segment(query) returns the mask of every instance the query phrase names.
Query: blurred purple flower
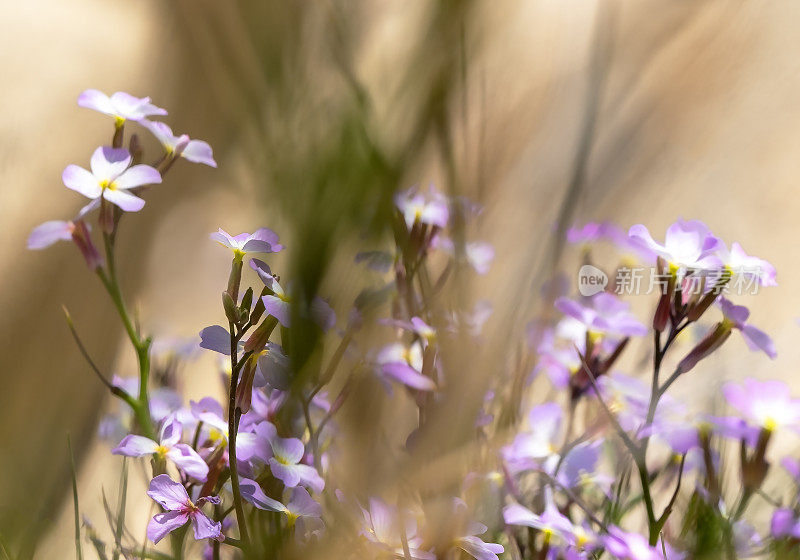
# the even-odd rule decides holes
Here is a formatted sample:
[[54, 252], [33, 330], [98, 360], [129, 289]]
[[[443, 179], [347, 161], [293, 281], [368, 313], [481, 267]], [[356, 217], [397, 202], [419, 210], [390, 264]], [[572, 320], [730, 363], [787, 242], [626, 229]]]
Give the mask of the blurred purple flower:
[[403, 216], [408, 228], [412, 228], [415, 222], [425, 225], [435, 226], [441, 228], [446, 227], [449, 217], [449, 211], [447, 198], [430, 185], [427, 191], [414, 187], [397, 193], [394, 198], [395, 204]]
[[629, 310], [630, 306], [611, 293], [601, 292], [588, 299], [586, 303], [560, 297], [555, 303], [556, 308], [564, 314], [577, 320], [584, 325], [589, 332], [622, 336], [643, 336], [649, 331]]
[[766, 333], [752, 325], [747, 323], [750, 313], [746, 307], [733, 304], [733, 303], [724, 297], [720, 297], [716, 300], [723, 313], [727, 326], [739, 330], [749, 348], [754, 351], [762, 351], [773, 359], [777, 356], [777, 351], [771, 338]]
[[98, 147], [92, 155], [90, 164], [91, 171], [72, 164], [66, 167], [62, 175], [63, 183], [69, 188], [93, 200], [101, 197], [128, 212], [135, 212], [141, 210], [145, 204], [144, 200], [128, 192], [129, 190], [140, 186], [161, 183], [162, 179], [160, 174], [155, 168], [141, 164], [129, 166], [132, 160], [130, 153], [126, 150], [107, 147]]
[[779, 508], [774, 511], [771, 521], [770, 528], [770, 532], [773, 537], [779, 539], [789, 537], [796, 539], [800, 539], [800, 521], [794, 511], [789, 508]]
[[664, 259], [671, 267], [678, 269], [683, 267], [697, 269], [717, 268], [722, 264], [716, 252], [721, 247], [721, 241], [711, 233], [708, 227], [700, 221], [679, 219], [667, 229], [664, 244], [655, 241], [646, 227], [640, 224], [632, 226], [629, 231], [629, 237], [642, 247], [651, 251], [656, 255]]
[[211, 538], [220, 541], [224, 540], [221, 523], [212, 521], [199, 509], [204, 503], [219, 504], [221, 500], [217, 497], [200, 497], [195, 504], [190, 499], [186, 490], [182, 485], [174, 481], [167, 474], [161, 474], [151, 480], [147, 494], [155, 501], [161, 505], [166, 511], [155, 515], [148, 525], [147, 530], [147, 536], [152, 542], [157, 543], [167, 534], [190, 522], [193, 526], [195, 539], [199, 540]]
[[605, 537], [604, 541], [606, 548], [611, 555], [621, 560], [663, 560], [663, 557], [659, 551], [649, 545], [647, 539], [643, 536], [637, 533], [628, 533], [617, 527], [613, 526], [609, 528], [609, 534]]
[[731, 382], [723, 385], [723, 394], [730, 405], [739, 412], [750, 422], [759, 428], [770, 432], [783, 427], [797, 428], [800, 423], [800, 400], [792, 398], [790, 388], [786, 383], [774, 380], [761, 382], [752, 378], [747, 378], [740, 384]]
[[393, 343], [383, 347], [378, 354], [377, 361], [379, 372], [383, 379], [396, 381], [411, 388], [426, 391], [432, 391], [436, 389], [436, 383], [430, 378], [421, 373], [423, 365], [423, 350], [418, 341], [407, 346], [401, 343]]
[[368, 511], [362, 508], [364, 524], [361, 534], [372, 544], [392, 555], [403, 557], [403, 540], [400, 533], [401, 530], [405, 532], [405, 541], [408, 547], [411, 558], [415, 560], [435, 560], [436, 556], [431, 552], [420, 549], [423, 540], [417, 536], [417, 524], [411, 512], [400, 512], [395, 506], [390, 506], [378, 498], [370, 498]]
[[776, 271], [773, 265], [766, 261], [754, 256], [747, 255], [739, 243], [733, 242], [730, 251], [724, 243], [720, 243], [718, 254], [723, 265], [734, 275], [739, 275], [745, 278], [754, 278], [761, 286], [776, 286]]

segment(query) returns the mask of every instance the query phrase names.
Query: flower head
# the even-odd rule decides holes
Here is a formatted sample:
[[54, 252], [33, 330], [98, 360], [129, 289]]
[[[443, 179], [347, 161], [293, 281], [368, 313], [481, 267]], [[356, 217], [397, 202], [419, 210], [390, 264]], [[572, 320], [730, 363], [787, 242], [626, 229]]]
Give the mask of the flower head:
[[432, 391], [436, 389], [436, 381], [422, 374], [423, 362], [423, 346], [417, 341], [408, 346], [401, 343], [392, 343], [382, 348], [377, 356], [378, 372], [383, 379], [395, 381], [414, 389], [425, 391]]
[[260, 228], [251, 234], [247, 233], [242, 233], [235, 236], [232, 236], [220, 228], [217, 232], [211, 234], [209, 238], [234, 251], [235, 255], [242, 256], [248, 253], [276, 253], [282, 250], [283, 246], [279, 242], [278, 235], [270, 229], [266, 228]]
[[115, 118], [120, 125], [127, 120], [140, 121], [149, 116], [166, 115], [167, 111], [150, 103], [150, 97], [138, 98], [123, 92], [117, 92], [109, 96], [95, 89], [87, 89], [79, 95], [78, 102], [79, 106], [95, 110]]
[[140, 186], [161, 183], [162, 179], [158, 171], [151, 166], [140, 164], [130, 166], [132, 159], [128, 150], [106, 147], [98, 147], [91, 157], [91, 172], [74, 164], [67, 166], [62, 175], [62, 180], [67, 187], [78, 192], [91, 199], [103, 198], [128, 212], [136, 212], [143, 208], [145, 201], [127, 191]]
[[162, 426], [158, 442], [152, 440], [143, 436], [135, 435], [126, 435], [117, 447], [112, 450], [112, 454], [133, 457], [139, 457], [151, 455], [164, 459], [169, 459], [180, 469], [188, 475], [199, 481], [205, 481], [209, 470], [208, 466], [192, 447], [186, 444], [179, 443], [182, 435], [182, 424], [173, 416], [167, 417]]
[[212, 149], [208, 143], [200, 140], [192, 139], [186, 134], [175, 136], [171, 128], [163, 122], [159, 122], [146, 120], [142, 120], [141, 124], [147, 128], [159, 141], [165, 149], [168, 155], [176, 157], [182, 157], [187, 160], [194, 163], [201, 163], [213, 167], [218, 167], [213, 157], [213, 153]]
[[394, 200], [397, 207], [403, 216], [407, 226], [410, 230], [416, 222], [426, 225], [442, 228], [446, 227], [449, 217], [449, 210], [446, 197], [440, 193], [431, 186], [426, 192], [416, 187], [397, 193]]
[[161, 474], [151, 480], [147, 494], [155, 501], [161, 505], [166, 511], [155, 515], [147, 526], [147, 537], [155, 543], [159, 542], [164, 536], [189, 522], [193, 525], [195, 539], [200, 540], [209, 538], [221, 541], [225, 538], [222, 532], [222, 525], [218, 522], [214, 522], [205, 515], [200, 508], [205, 503], [220, 504], [219, 497], [200, 497], [196, 502], [192, 502], [185, 488], [165, 474]]
[[774, 380], [762, 382], [748, 377], [741, 384], [735, 383], [728, 383], [723, 386], [723, 393], [728, 403], [748, 420], [760, 428], [771, 432], [782, 427], [796, 427], [800, 422], [800, 399], [792, 399], [789, 387], [786, 383]]
[[745, 278], [751, 278], [758, 282], [761, 286], [776, 286], [776, 269], [768, 262], [755, 256], [747, 255], [739, 243], [733, 242], [729, 251], [725, 244], [721, 242], [717, 253], [724, 267], [734, 275], [739, 275]]
[[635, 243], [662, 258], [674, 269], [686, 268], [705, 269], [719, 266], [720, 260], [715, 253], [721, 247], [721, 241], [711, 233], [708, 227], [700, 221], [694, 220], [687, 221], [680, 219], [667, 228], [664, 244], [655, 241], [646, 227], [640, 224], [632, 226], [629, 231], [629, 236]]
[[629, 310], [629, 305], [619, 299], [615, 295], [605, 292], [600, 292], [590, 298], [586, 304], [566, 298], [559, 298], [555, 304], [561, 312], [581, 322], [589, 332], [600, 334], [607, 334], [619, 336], [641, 336], [647, 333], [647, 328], [641, 323], [636, 318]]
[[[292, 295], [283, 289], [267, 264], [259, 259], [251, 259], [250, 265], [265, 285], [272, 293], [262, 297], [266, 312], [276, 318], [283, 327], [291, 327], [291, 313]], [[312, 299], [309, 309], [312, 319], [323, 331], [327, 331], [335, 325], [336, 319], [335, 313], [328, 303], [317, 295]]]

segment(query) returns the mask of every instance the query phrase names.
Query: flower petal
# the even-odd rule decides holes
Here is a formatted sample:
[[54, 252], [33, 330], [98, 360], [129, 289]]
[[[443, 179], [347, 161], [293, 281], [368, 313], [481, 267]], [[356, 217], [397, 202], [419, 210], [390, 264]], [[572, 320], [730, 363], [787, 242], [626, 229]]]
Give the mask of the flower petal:
[[231, 351], [231, 346], [230, 333], [224, 327], [217, 325], [213, 325], [203, 329], [199, 334], [201, 338], [200, 347], [220, 353], [224, 355], [230, 355]]
[[208, 475], [209, 467], [196, 451], [186, 444], [175, 444], [166, 455], [175, 465], [189, 476], [199, 481], [204, 482]]
[[181, 153], [181, 156], [191, 162], [196, 163], [201, 163], [216, 168], [217, 165], [213, 157], [213, 152], [211, 147], [207, 142], [199, 140], [190, 140]]
[[112, 450], [112, 454], [133, 457], [139, 457], [155, 453], [158, 446], [156, 442], [145, 437], [137, 435], [128, 435], [121, 441], [117, 447]]
[[221, 522], [214, 522], [210, 519], [200, 510], [195, 510], [190, 516], [194, 532], [195, 539], [200, 540], [209, 538], [220, 541], [224, 541], [225, 537], [222, 531], [222, 527]]
[[70, 189], [80, 193], [89, 198], [94, 199], [99, 197], [102, 193], [102, 189], [98, 181], [92, 173], [87, 170], [76, 165], [71, 164], [66, 167], [62, 174], [62, 180], [65, 186]]
[[139, 164], [131, 167], [120, 174], [114, 181], [114, 186], [118, 189], [129, 189], [144, 185], [158, 184], [162, 182], [162, 178], [160, 174], [155, 168], [143, 164]]
[[123, 210], [127, 212], [136, 212], [141, 210], [145, 204], [144, 200], [123, 190], [117, 190], [105, 189], [103, 192], [103, 197], [110, 202], [116, 205]]
[[105, 114], [112, 115], [114, 114], [114, 108], [109, 97], [105, 94], [96, 89], [87, 89], [79, 95], [77, 102], [79, 106], [95, 110]]
[[247, 478], [241, 477], [239, 481], [241, 494], [244, 499], [252, 504], [256, 507], [263, 510], [279, 512], [286, 512], [286, 507], [282, 503], [267, 496], [256, 482]]
[[161, 474], [151, 480], [147, 494], [166, 509], [171, 510], [177, 510], [186, 507], [189, 502], [189, 497], [184, 487], [179, 483], [172, 480], [168, 474]]
[[131, 154], [125, 149], [118, 149], [106, 146], [96, 148], [93, 154], [90, 161], [92, 173], [99, 181], [112, 181], [119, 175], [128, 168], [131, 162]]
[[153, 543], [157, 543], [165, 536], [172, 531], [182, 527], [188, 520], [188, 514], [182, 511], [169, 511], [157, 514], [152, 518], [147, 527], [147, 536]]
[[31, 233], [28, 238], [27, 245], [28, 249], [35, 250], [43, 249], [52, 245], [58, 241], [71, 239], [74, 227], [72, 223], [67, 221], [56, 220], [46, 222], [36, 227]]

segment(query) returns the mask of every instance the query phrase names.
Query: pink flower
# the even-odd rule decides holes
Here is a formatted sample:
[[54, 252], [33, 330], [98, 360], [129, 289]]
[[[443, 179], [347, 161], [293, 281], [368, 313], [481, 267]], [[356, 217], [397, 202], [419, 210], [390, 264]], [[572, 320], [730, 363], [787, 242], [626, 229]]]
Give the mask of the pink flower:
[[166, 511], [155, 515], [147, 526], [147, 536], [153, 543], [158, 543], [164, 536], [190, 522], [193, 526], [195, 539], [199, 540], [211, 538], [220, 541], [225, 539], [220, 522], [214, 522], [203, 513], [200, 508], [205, 503], [219, 504], [221, 500], [217, 497], [200, 497], [196, 503], [192, 502], [185, 488], [165, 474], [161, 474], [151, 480], [147, 494], [155, 501], [159, 503]]

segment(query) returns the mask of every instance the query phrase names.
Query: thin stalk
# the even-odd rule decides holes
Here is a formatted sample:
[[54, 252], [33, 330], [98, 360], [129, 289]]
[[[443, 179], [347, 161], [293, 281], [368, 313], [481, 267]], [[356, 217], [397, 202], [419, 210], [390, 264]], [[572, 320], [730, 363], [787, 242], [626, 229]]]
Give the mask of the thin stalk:
[[236, 443], [237, 429], [241, 412], [236, 406], [236, 395], [239, 375], [238, 352], [238, 341], [234, 334], [234, 325], [230, 322], [231, 342], [231, 379], [229, 391], [228, 426], [228, 448], [230, 473], [233, 497], [239, 531], [244, 547], [249, 548], [249, 538], [247, 524], [242, 503], [236, 455]]
[[81, 543], [80, 518], [80, 513], [76, 472], [70, 437], [68, 434], [67, 440], [70, 462], [73, 496], [74, 515], [75, 535], [75, 543], [77, 560], [82, 560], [83, 558]]

